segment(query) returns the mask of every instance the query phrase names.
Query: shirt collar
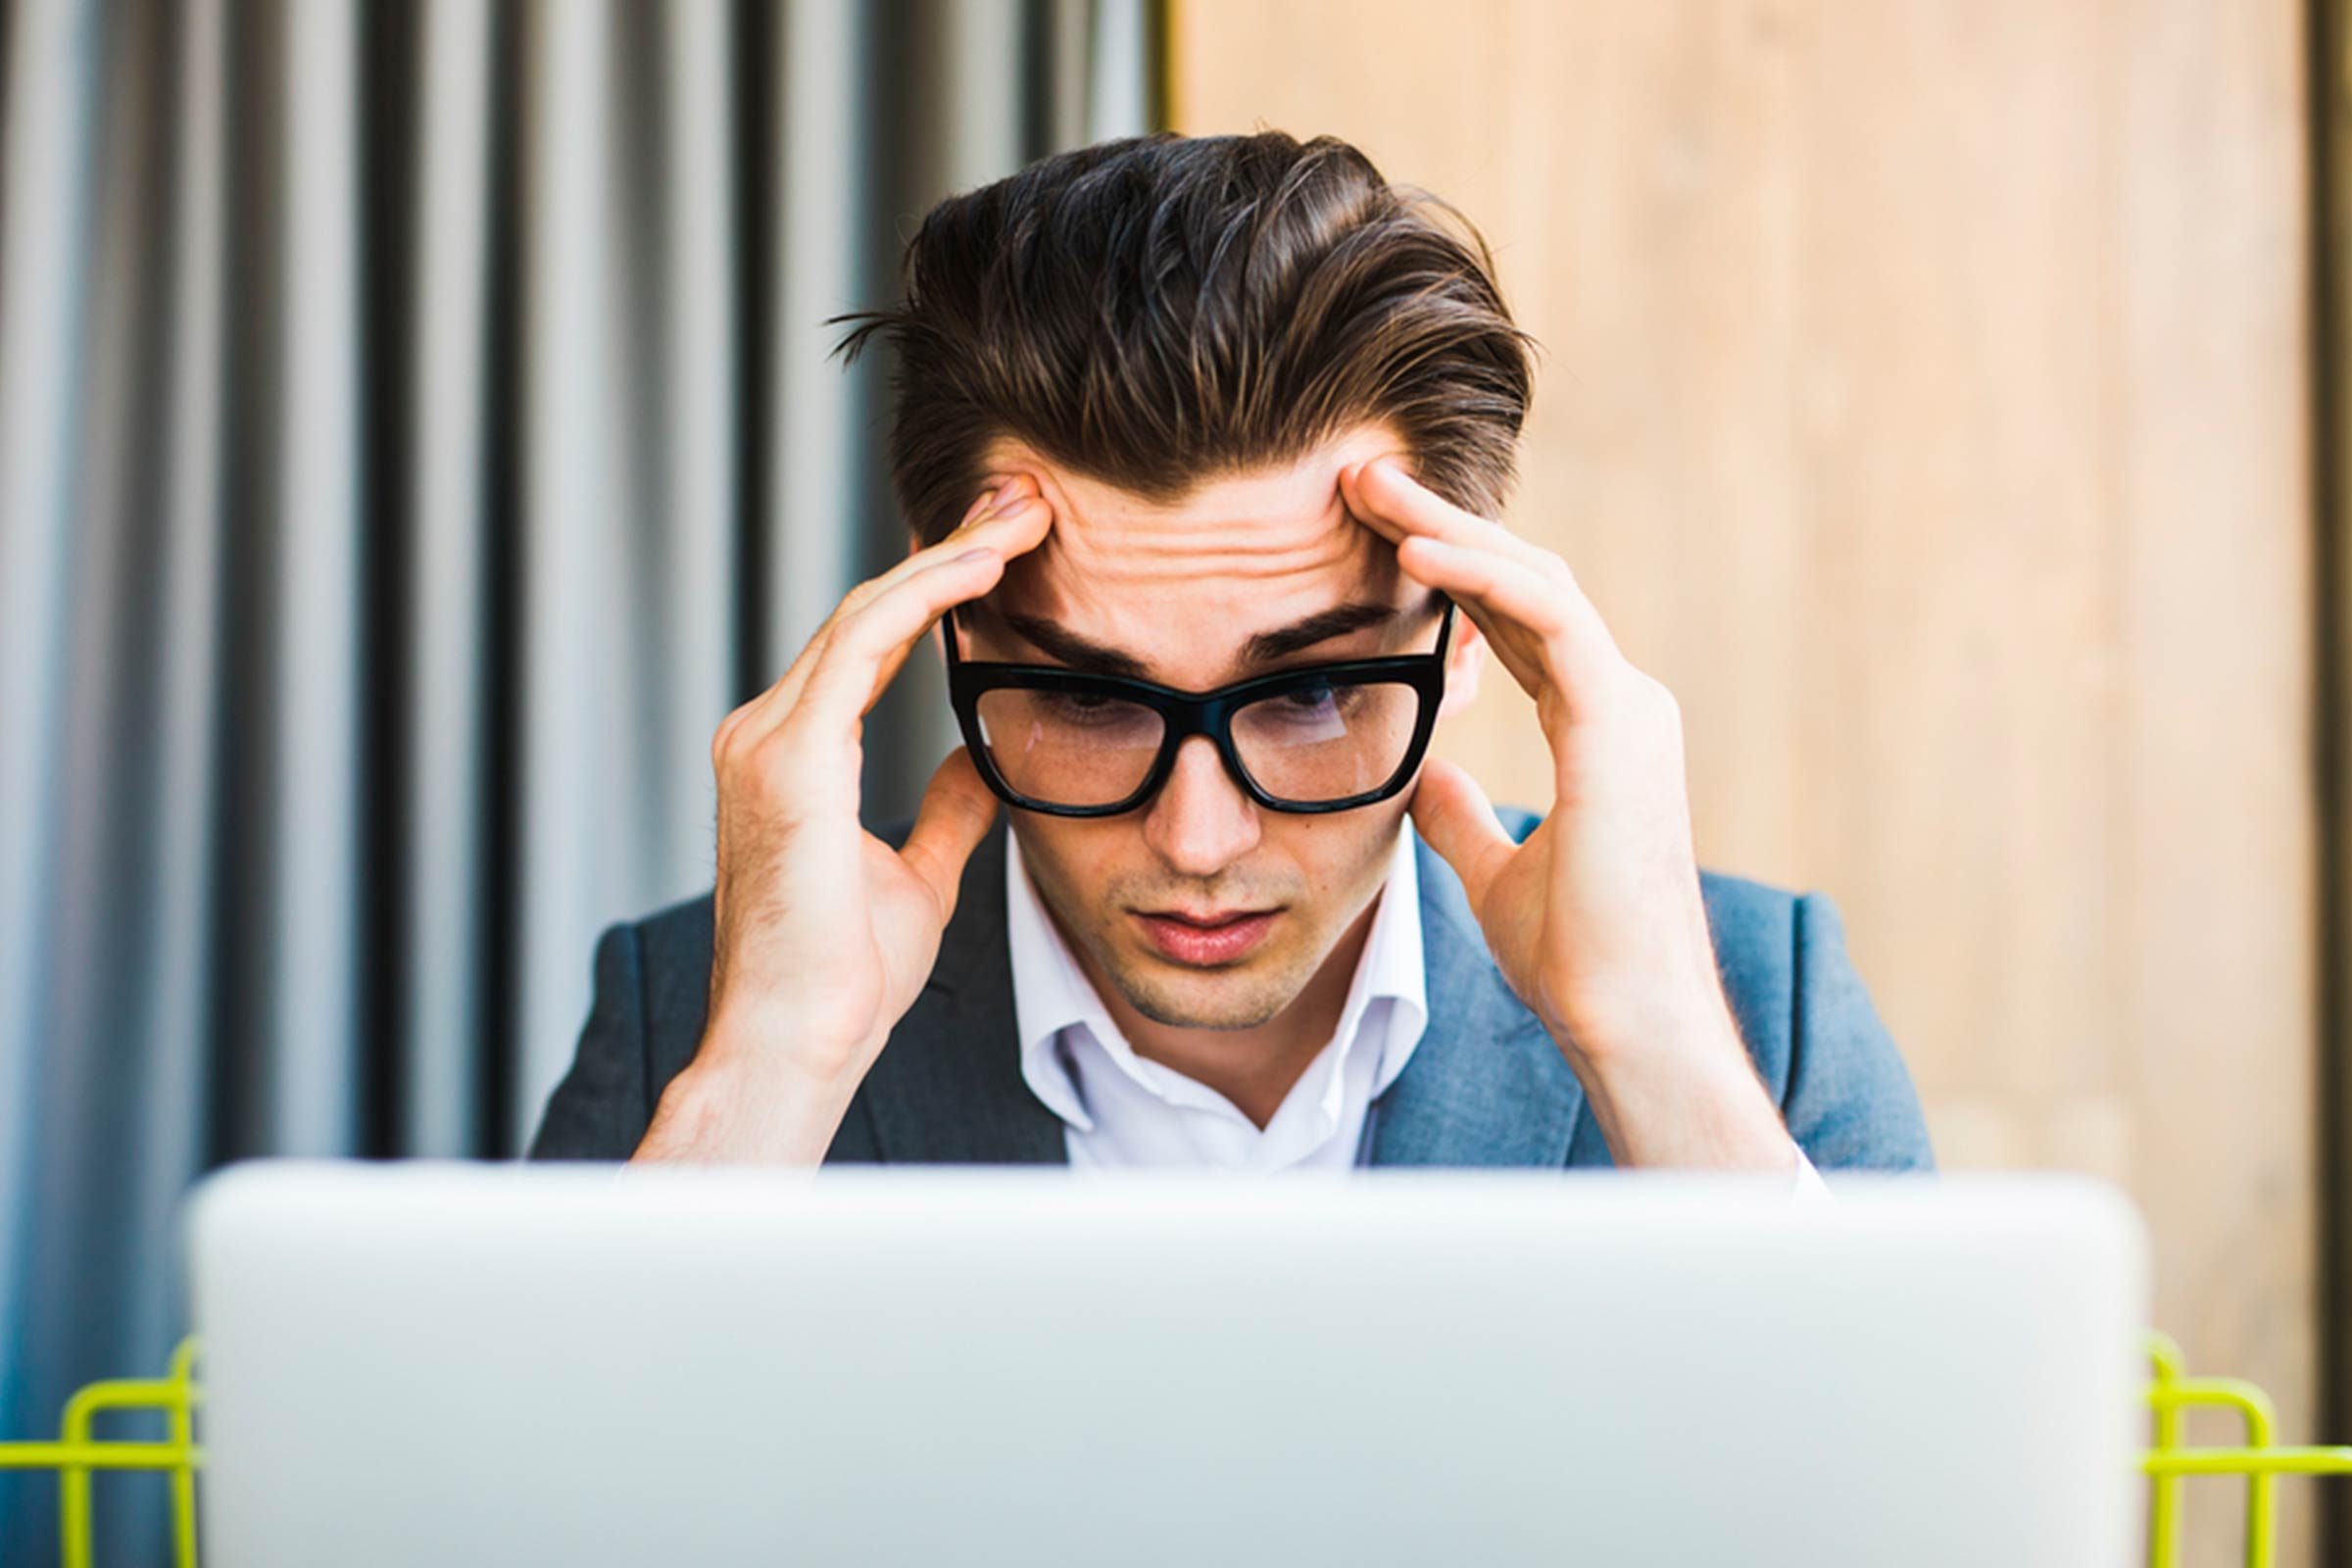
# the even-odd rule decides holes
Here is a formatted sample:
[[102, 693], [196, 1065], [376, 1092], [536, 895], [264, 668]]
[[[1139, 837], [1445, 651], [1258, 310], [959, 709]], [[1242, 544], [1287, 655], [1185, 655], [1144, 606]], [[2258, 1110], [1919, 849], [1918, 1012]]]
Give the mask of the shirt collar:
[[[1095, 1126], [1067, 1058], [1058, 1048], [1064, 1031], [1083, 1028], [1122, 1069], [1139, 1078], [1168, 1070], [1136, 1055], [1043, 905], [1024, 867], [1017, 832], [1006, 831], [1006, 932], [1022, 1075], [1037, 1098], [1065, 1122], [1087, 1133]], [[1427, 1022], [1427, 1001], [1416, 847], [1408, 819], [1400, 827], [1370, 930], [1349, 986], [1334, 1040], [1343, 1054], [1357, 1049], [1366, 1015], [1376, 1002], [1389, 1002], [1389, 1025], [1369, 1047], [1383, 1052], [1370, 1087], [1375, 1098], [1400, 1073]], [[1326, 1077], [1326, 1096], [1339, 1095], [1344, 1074], [1335, 1070]]]

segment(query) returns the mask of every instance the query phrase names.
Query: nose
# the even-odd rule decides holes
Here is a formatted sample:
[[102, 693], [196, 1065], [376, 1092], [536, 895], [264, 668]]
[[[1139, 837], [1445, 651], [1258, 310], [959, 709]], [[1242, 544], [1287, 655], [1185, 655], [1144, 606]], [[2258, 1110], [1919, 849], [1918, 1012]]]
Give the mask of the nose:
[[1194, 877], [1211, 877], [1255, 847], [1259, 837], [1258, 810], [1227, 772], [1211, 739], [1196, 734], [1180, 744], [1171, 773], [1148, 808], [1145, 819], [1145, 840], [1175, 872]]

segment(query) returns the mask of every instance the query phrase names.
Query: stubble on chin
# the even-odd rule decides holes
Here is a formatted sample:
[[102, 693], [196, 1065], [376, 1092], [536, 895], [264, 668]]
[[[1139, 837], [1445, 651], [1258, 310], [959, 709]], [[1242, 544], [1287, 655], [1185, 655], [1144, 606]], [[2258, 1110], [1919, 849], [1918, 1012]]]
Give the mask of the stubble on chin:
[[1162, 976], [1113, 960], [1104, 966], [1128, 1004], [1154, 1023], [1174, 1027], [1234, 1030], [1257, 1027], [1278, 1015], [1303, 988], [1303, 976], [1294, 985], [1272, 971], [1259, 973], [1256, 963], [1226, 970]]

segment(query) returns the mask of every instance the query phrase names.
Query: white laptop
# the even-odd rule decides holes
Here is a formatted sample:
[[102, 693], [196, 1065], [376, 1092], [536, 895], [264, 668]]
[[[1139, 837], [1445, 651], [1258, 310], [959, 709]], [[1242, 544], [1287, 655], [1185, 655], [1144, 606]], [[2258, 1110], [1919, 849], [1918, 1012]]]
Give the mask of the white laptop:
[[202, 1555], [219, 1568], [682, 1564], [1533, 1564], [2121, 1568], [2136, 1556], [2148, 1286], [2140, 1222], [2113, 1190], [2071, 1178], [1846, 1179], [1832, 1201], [1790, 1201], [1781, 1180], [1380, 1170], [1260, 1179], [940, 1168], [786, 1173], [288, 1163], [239, 1166], [203, 1186], [191, 1214], [202, 1403]]

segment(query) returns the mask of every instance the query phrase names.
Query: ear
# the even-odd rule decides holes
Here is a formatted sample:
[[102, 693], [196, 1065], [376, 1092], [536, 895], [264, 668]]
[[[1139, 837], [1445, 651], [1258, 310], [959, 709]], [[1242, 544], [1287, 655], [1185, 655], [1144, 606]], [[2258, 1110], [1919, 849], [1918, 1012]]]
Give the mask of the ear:
[[1447, 651], [1445, 688], [1439, 715], [1441, 719], [1456, 713], [1469, 706], [1477, 697], [1481, 675], [1491, 651], [1483, 633], [1469, 616], [1457, 609], [1451, 643]]

